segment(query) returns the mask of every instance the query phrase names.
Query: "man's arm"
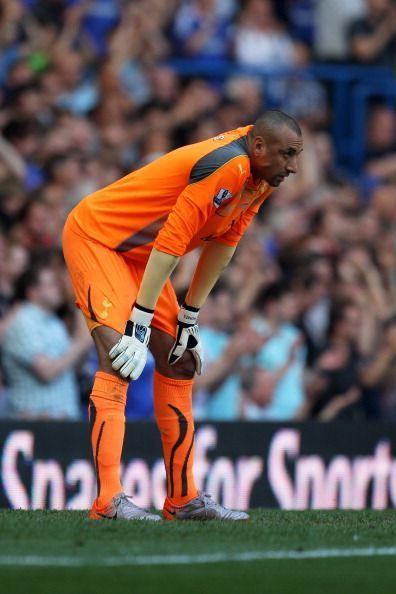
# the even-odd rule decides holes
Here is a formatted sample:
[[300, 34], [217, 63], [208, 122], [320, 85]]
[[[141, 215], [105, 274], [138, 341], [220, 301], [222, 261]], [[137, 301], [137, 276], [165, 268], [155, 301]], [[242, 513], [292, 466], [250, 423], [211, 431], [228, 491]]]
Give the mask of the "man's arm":
[[140, 286], [136, 301], [125, 327], [124, 334], [109, 352], [109, 356], [112, 361], [112, 367], [124, 378], [138, 379], [146, 363], [149, 341], [151, 332], [150, 326], [159, 296], [172, 271], [178, 263], [179, 257], [153, 248], [146, 266]]
[[391, 41], [395, 34], [395, 26], [391, 17], [389, 18], [384, 18], [376, 27], [372, 32], [366, 32], [362, 30], [351, 30], [350, 37], [350, 44], [352, 56], [362, 62], [368, 62], [376, 58], [376, 57], [386, 46]]
[[[114, 369], [119, 370], [122, 377], [138, 378], [145, 364], [150, 334], [150, 325], [159, 296], [167, 280], [179, 261], [179, 257], [153, 248], [144, 273], [135, 305], [126, 326], [124, 335], [109, 353]], [[236, 248], [221, 244], [213, 243], [205, 246], [197, 265], [186, 299], [186, 304], [181, 308], [178, 318], [177, 338], [175, 344], [170, 353], [169, 361], [172, 365], [178, 361], [186, 349], [191, 350], [196, 362], [197, 373], [200, 374], [202, 365], [202, 353], [196, 321], [199, 309], [206, 299], [209, 293], [222, 271], [230, 260]]]
[[84, 340], [79, 338], [73, 340], [68, 350], [61, 356], [54, 359], [50, 358], [44, 353], [38, 354], [32, 362], [31, 369], [41, 382], [46, 383], [50, 383], [58, 377], [76, 365], [87, 352], [92, 344], [92, 342], [88, 332], [88, 339]]
[[392, 324], [384, 333], [382, 344], [376, 349], [371, 361], [367, 362], [361, 370], [360, 373], [360, 379], [364, 387], [372, 387], [381, 382], [388, 372], [391, 369], [396, 357], [396, 325]]
[[16, 176], [19, 180], [24, 180], [26, 173], [26, 167], [23, 159], [18, 152], [11, 143], [6, 140], [4, 136], [0, 132], [0, 160], [4, 160], [3, 161], [10, 172]]
[[240, 372], [240, 367], [239, 363], [242, 357], [247, 356], [256, 355], [267, 341], [269, 337], [264, 337], [256, 332], [249, 324], [241, 328], [231, 336], [226, 347], [220, 356], [216, 357], [207, 368], [204, 375], [196, 379], [195, 386], [196, 391], [202, 389], [208, 391], [211, 395], [220, 388], [225, 380], [227, 380], [230, 374]]
[[53, 357], [46, 355], [46, 343], [42, 333], [38, 332], [36, 323], [25, 318], [11, 325], [12, 319], [4, 338], [4, 350], [21, 365], [31, 371], [42, 383], [50, 383], [66, 371], [72, 368], [80, 362], [82, 357], [88, 352], [92, 345], [92, 339], [82, 315], [77, 312], [76, 327], [68, 348], [61, 356]]
[[206, 244], [200, 256], [195, 272], [185, 299], [186, 304], [195, 308], [201, 308], [214, 285], [223, 271], [229, 263], [235, 251], [236, 246], [230, 246], [220, 243], [213, 242]]
[[[220, 275], [230, 261], [235, 251], [236, 247], [213, 242], [206, 245], [201, 254], [188, 291], [185, 300], [186, 304], [195, 308], [201, 308]], [[170, 275], [177, 265], [180, 258], [153, 248], [144, 273], [136, 301], [138, 305], [147, 309], [154, 310], [161, 292]]]
[[200, 309], [221, 273], [230, 260], [235, 250], [234, 246], [231, 247], [223, 244], [213, 243], [206, 245], [200, 256], [193, 278], [184, 303], [181, 307], [177, 317], [177, 321], [176, 340], [169, 354], [168, 360], [171, 366], [178, 362], [187, 349], [190, 351], [194, 358], [197, 375], [201, 375], [203, 360], [203, 352], [197, 322]]
[[360, 400], [361, 396], [361, 391], [358, 386], [353, 386], [343, 394], [334, 396], [330, 401], [319, 413], [317, 418], [321, 421], [330, 421], [334, 419], [346, 408], [353, 405]]
[[158, 250], [153, 248], [146, 266], [138, 293], [136, 303], [140, 306], [150, 310], [154, 311], [161, 292], [170, 275], [177, 265], [179, 260], [179, 257]]

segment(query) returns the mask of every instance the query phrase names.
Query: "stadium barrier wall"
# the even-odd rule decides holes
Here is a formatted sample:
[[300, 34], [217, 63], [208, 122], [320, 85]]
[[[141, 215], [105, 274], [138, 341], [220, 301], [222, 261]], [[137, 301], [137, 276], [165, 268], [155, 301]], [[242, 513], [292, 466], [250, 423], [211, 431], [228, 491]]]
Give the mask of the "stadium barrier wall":
[[[396, 507], [396, 426], [391, 423], [354, 424], [337, 422], [328, 424], [312, 423], [294, 424], [242, 423], [197, 423], [195, 472], [198, 487], [210, 493], [226, 506], [244, 509], [251, 507], [267, 507], [289, 509], [321, 509], [344, 508], [352, 509]], [[0, 422], [0, 507], [31, 509], [87, 509], [95, 496], [96, 482], [91, 459], [88, 426], [83, 423], [40, 422], [32, 423]], [[165, 475], [158, 432], [153, 422], [127, 423], [122, 472], [124, 490], [140, 506], [161, 508], [165, 494]]]

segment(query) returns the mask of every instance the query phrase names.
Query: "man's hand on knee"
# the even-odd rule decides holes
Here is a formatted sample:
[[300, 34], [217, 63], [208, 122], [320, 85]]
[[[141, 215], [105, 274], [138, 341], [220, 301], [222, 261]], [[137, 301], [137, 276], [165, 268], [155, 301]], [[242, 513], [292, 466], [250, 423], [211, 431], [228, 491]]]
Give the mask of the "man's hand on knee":
[[201, 374], [203, 361], [203, 353], [202, 344], [200, 340], [199, 330], [197, 322], [199, 311], [198, 309], [183, 305], [180, 309], [178, 316], [178, 320], [176, 340], [169, 354], [168, 361], [171, 366], [178, 362], [187, 349], [191, 352], [194, 358], [196, 371], [199, 376]]
[[154, 313], [141, 307], [136, 304], [132, 311], [131, 319], [127, 321], [123, 335], [116, 344], [109, 352], [109, 356], [112, 361], [112, 368], [118, 371], [123, 378], [130, 378], [134, 380], [138, 379], [142, 372], [146, 363], [148, 350], [148, 345], [151, 331], [149, 327]]

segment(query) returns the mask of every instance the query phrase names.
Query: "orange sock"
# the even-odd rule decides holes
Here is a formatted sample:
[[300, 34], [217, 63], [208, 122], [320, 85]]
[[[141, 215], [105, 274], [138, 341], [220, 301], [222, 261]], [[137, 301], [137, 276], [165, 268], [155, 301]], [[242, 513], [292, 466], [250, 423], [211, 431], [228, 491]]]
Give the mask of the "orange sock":
[[125, 408], [128, 383], [110, 374], [98, 371], [95, 375], [95, 379], [89, 402], [89, 414], [91, 430], [91, 438], [93, 455], [97, 478], [97, 498], [94, 503], [98, 508], [105, 507], [113, 497], [122, 490], [120, 479], [120, 464], [125, 428]]
[[160, 431], [167, 477], [167, 496], [171, 503], [177, 506], [183, 505], [198, 495], [195, 484], [192, 470], [194, 455], [194, 423], [192, 411], [192, 386], [193, 380], [177, 380], [166, 377], [155, 371], [154, 376], [154, 406], [157, 424]]

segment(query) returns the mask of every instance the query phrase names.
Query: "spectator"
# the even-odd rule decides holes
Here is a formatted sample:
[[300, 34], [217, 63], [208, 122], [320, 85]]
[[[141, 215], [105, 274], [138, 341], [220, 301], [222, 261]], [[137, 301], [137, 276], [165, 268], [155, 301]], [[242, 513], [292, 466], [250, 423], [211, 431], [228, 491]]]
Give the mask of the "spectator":
[[254, 327], [266, 338], [265, 344], [257, 353], [254, 359], [253, 370], [248, 369], [244, 372], [251, 378], [245, 384], [245, 394], [243, 406], [243, 417], [249, 420], [260, 420], [283, 421], [294, 419], [303, 405], [305, 400], [303, 377], [305, 354], [302, 335], [293, 322], [298, 314], [298, 304], [295, 296], [287, 285], [277, 282], [265, 288], [257, 298], [256, 306], [258, 315], [253, 322]]
[[[13, 306], [15, 298], [15, 285], [19, 276], [25, 272], [29, 264], [29, 254], [27, 249], [20, 244], [16, 243], [5, 242], [3, 237], [2, 239], [3, 246], [0, 250], [0, 258], [1, 262], [0, 269], [0, 319], [4, 317]], [[0, 340], [3, 332], [0, 329]]]
[[313, 254], [308, 257], [306, 262], [296, 271], [293, 280], [293, 292], [298, 295], [301, 305], [300, 320], [299, 324], [303, 331], [305, 337], [307, 349], [307, 365], [309, 366], [318, 356], [322, 351], [325, 346], [331, 305], [331, 292], [334, 285], [334, 267], [329, 257], [323, 254]]
[[275, 64], [277, 68], [285, 67], [290, 69], [293, 65], [293, 41], [276, 15], [271, 0], [249, 0], [240, 15], [235, 32], [235, 58], [238, 64], [250, 67], [273, 68]]
[[46, 167], [47, 185], [47, 189], [52, 190], [52, 195], [60, 196], [62, 201], [65, 206], [65, 211], [68, 212], [88, 193], [94, 190], [94, 184], [87, 180], [82, 168], [82, 162], [81, 155], [70, 152], [63, 154], [58, 154], [48, 159]]
[[180, 84], [180, 78], [174, 69], [164, 64], [155, 64], [150, 70], [151, 99], [146, 108], [154, 107], [165, 110], [171, 109], [178, 100], [181, 91]]
[[20, 181], [12, 176], [11, 176], [2, 180], [0, 191], [0, 228], [6, 231], [10, 232], [14, 226], [18, 224], [26, 204], [26, 194]]
[[22, 29], [21, 23], [23, 16], [24, 8], [20, 0], [2, 2], [0, 16], [0, 84], [4, 84], [7, 78], [9, 71], [13, 64], [21, 58], [23, 53], [23, 44], [21, 43]]
[[369, 114], [367, 129], [367, 136], [366, 155], [365, 170], [369, 176], [375, 179], [377, 183], [386, 180], [396, 180], [396, 114], [394, 109], [389, 105], [383, 105], [379, 104], [372, 107]]
[[311, 416], [322, 421], [330, 421], [336, 418], [353, 420], [364, 417], [361, 401], [362, 394], [359, 379], [360, 364], [362, 359], [358, 349], [358, 338], [362, 320], [362, 311], [352, 300], [334, 301], [331, 313], [328, 334], [328, 343], [322, 354], [318, 359], [314, 368], [314, 376], [311, 381], [308, 392], [310, 396], [303, 409], [300, 413], [302, 417]]
[[395, 65], [396, 33], [396, 7], [393, 0], [366, 0], [366, 14], [361, 18], [351, 23], [349, 29], [349, 34], [350, 52], [351, 58], [363, 64], [374, 64], [392, 67]]
[[37, 123], [33, 120], [28, 120], [12, 120], [7, 123], [3, 130], [4, 139], [10, 144], [11, 150], [15, 150], [21, 160], [21, 178], [23, 179], [25, 187], [28, 191], [36, 189], [43, 183], [44, 179], [41, 167], [37, 164], [36, 159], [40, 144], [39, 135], [39, 129]]
[[294, 68], [292, 73], [287, 79], [280, 103], [283, 109], [288, 113], [292, 114], [306, 128], [313, 130], [326, 126], [328, 119], [328, 103], [325, 88], [316, 78], [309, 73], [309, 68], [311, 64], [311, 54], [308, 46], [300, 42], [294, 42], [293, 60]]
[[373, 350], [371, 357], [367, 358], [364, 365], [361, 369], [360, 376], [361, 382], [364, 389], [363, 395], [365, 408], [367, 415], [371, 418], [395, 419], [396, 415], [396, 342], [396, 319], [394, 316], [385, 321], [381, 332], [378, 336], [378, 342]]
[[381, 326], [391, 313], [391, 304], [387, 295], [381, 274], [374, 262], [370, 253], [365, 246], [356, 245], [345, 252], [339, 260], [337, 272], [339, 276], [337, 289], [334, 296], [352, 300], [361, 310], [362, 314], [358, 337], [358, 349], [361, 355], [367, 356], [373, 351], [375, 338]]
[[127, 396], [127, 402], [125, 412], [126, 418], [130, 420], [145, 420], [154, 419], [153, 390], [153, 375], [155, 364], [153, 356], [149, 353], [146, 366], [138, 380], [130, 383], [128, 387]]
[[263, 342], [263, 338], [255, 332], [249, 324], [242, 323], [233, 331], [235, 324], [235, 312], [230, 294], [220, 282], [213, 290], [202, 312], [203, 318], [201, 325], [201, 338], [205, 354], [205, 369], [203, 374], [195, 379], [194, 408], [198, 418], [214, 420], [235, 420], [239, 418], [241, 413], [240, 388], [240, 380], [239, 376], [241, 359], [245, 356], [255, 353]]
[[53, 57], [51, 62], [59, 76], [61, 91], [57, 99], [57, 106], [62, 109], [65, 109], [76, 115], [80, 115], [85, 114], [92, 109], [96, 105], [98, 100], [96, 83], [90, 79], [88, 71], [88, 66], [78, 52], [61, 48]]
[[247, 121], [255, 121], [263, 109], [264, 100], [262, 84], [262, 81], [258, 78], [242, 76], [234, 76], [229, 79], [227, 83], [226, 90], [227, 97], [232, 101], [235, 102], [246, 120]]
[[315, 15], [314, 50], [315, 54], [319, 60], [333, 61], [344, 61], [348, 59], [349, 54], [348, 27], [352, 21], [364, 16], [365, 10], [365, 0], [330, 0], [316, 0]]
[[276, 3], [277, 7], [282, 8], [281, 15], [287, 22], [288, 28], [293, 38], [311, 47], [313, 45], [315, 33], [315, 12], [317, 0], [282, 0]]
[[222, 59], [226, 58], [229, 54], [231, 38], [230, 22], [220, 10], [220, 2], [217, 0], [193, 0], [192, 2], [186, 3], [183, 2], [176, 13], [173, 26], [173, 32], [175, 51], [176, 55], [188, 56], [191, 59], [207, 58], [211, 60]]
[[47, 248], [56, 246], [60, 240], [60, 229], [54, 225], [55, 221], [51, 218], [51, 212], [49, 207], [46, 203], [42, 196], [39, 194], [32, 196], [25, 208], [21, 217], [21, 222], [14, 231], [15, 240], [21, 243], [26, 249], [31, 250], [43, 247]]
[[118, 24], [121, 17], [121, 0], [93, 0], [87, 4], [85, 12], [82, 16], [82, 25], [83, 33], [87, 38], [92, 47], [94, 54], [99, 57], [103, 57], [107, 54], [108, 46], [107, 42], [110, 34]]
[[80, 417], [79, 395], [76, 382], [75, 369], [91, 346], [91, 339], [82, 317], [78, 316], [74, 335], [70, 338], [64, 324], [55, 313], [62, 301], [61, 289], [55, 273], [47, 264], [42, 264], [30, 267], [19, 279], [17, 295], [21, 303], [4, 334], [2, 355], [4, 368], [8, 385], [8, 402], [9, 414], [11, 418], [23, 420], [44, 419], [76, 419]]

